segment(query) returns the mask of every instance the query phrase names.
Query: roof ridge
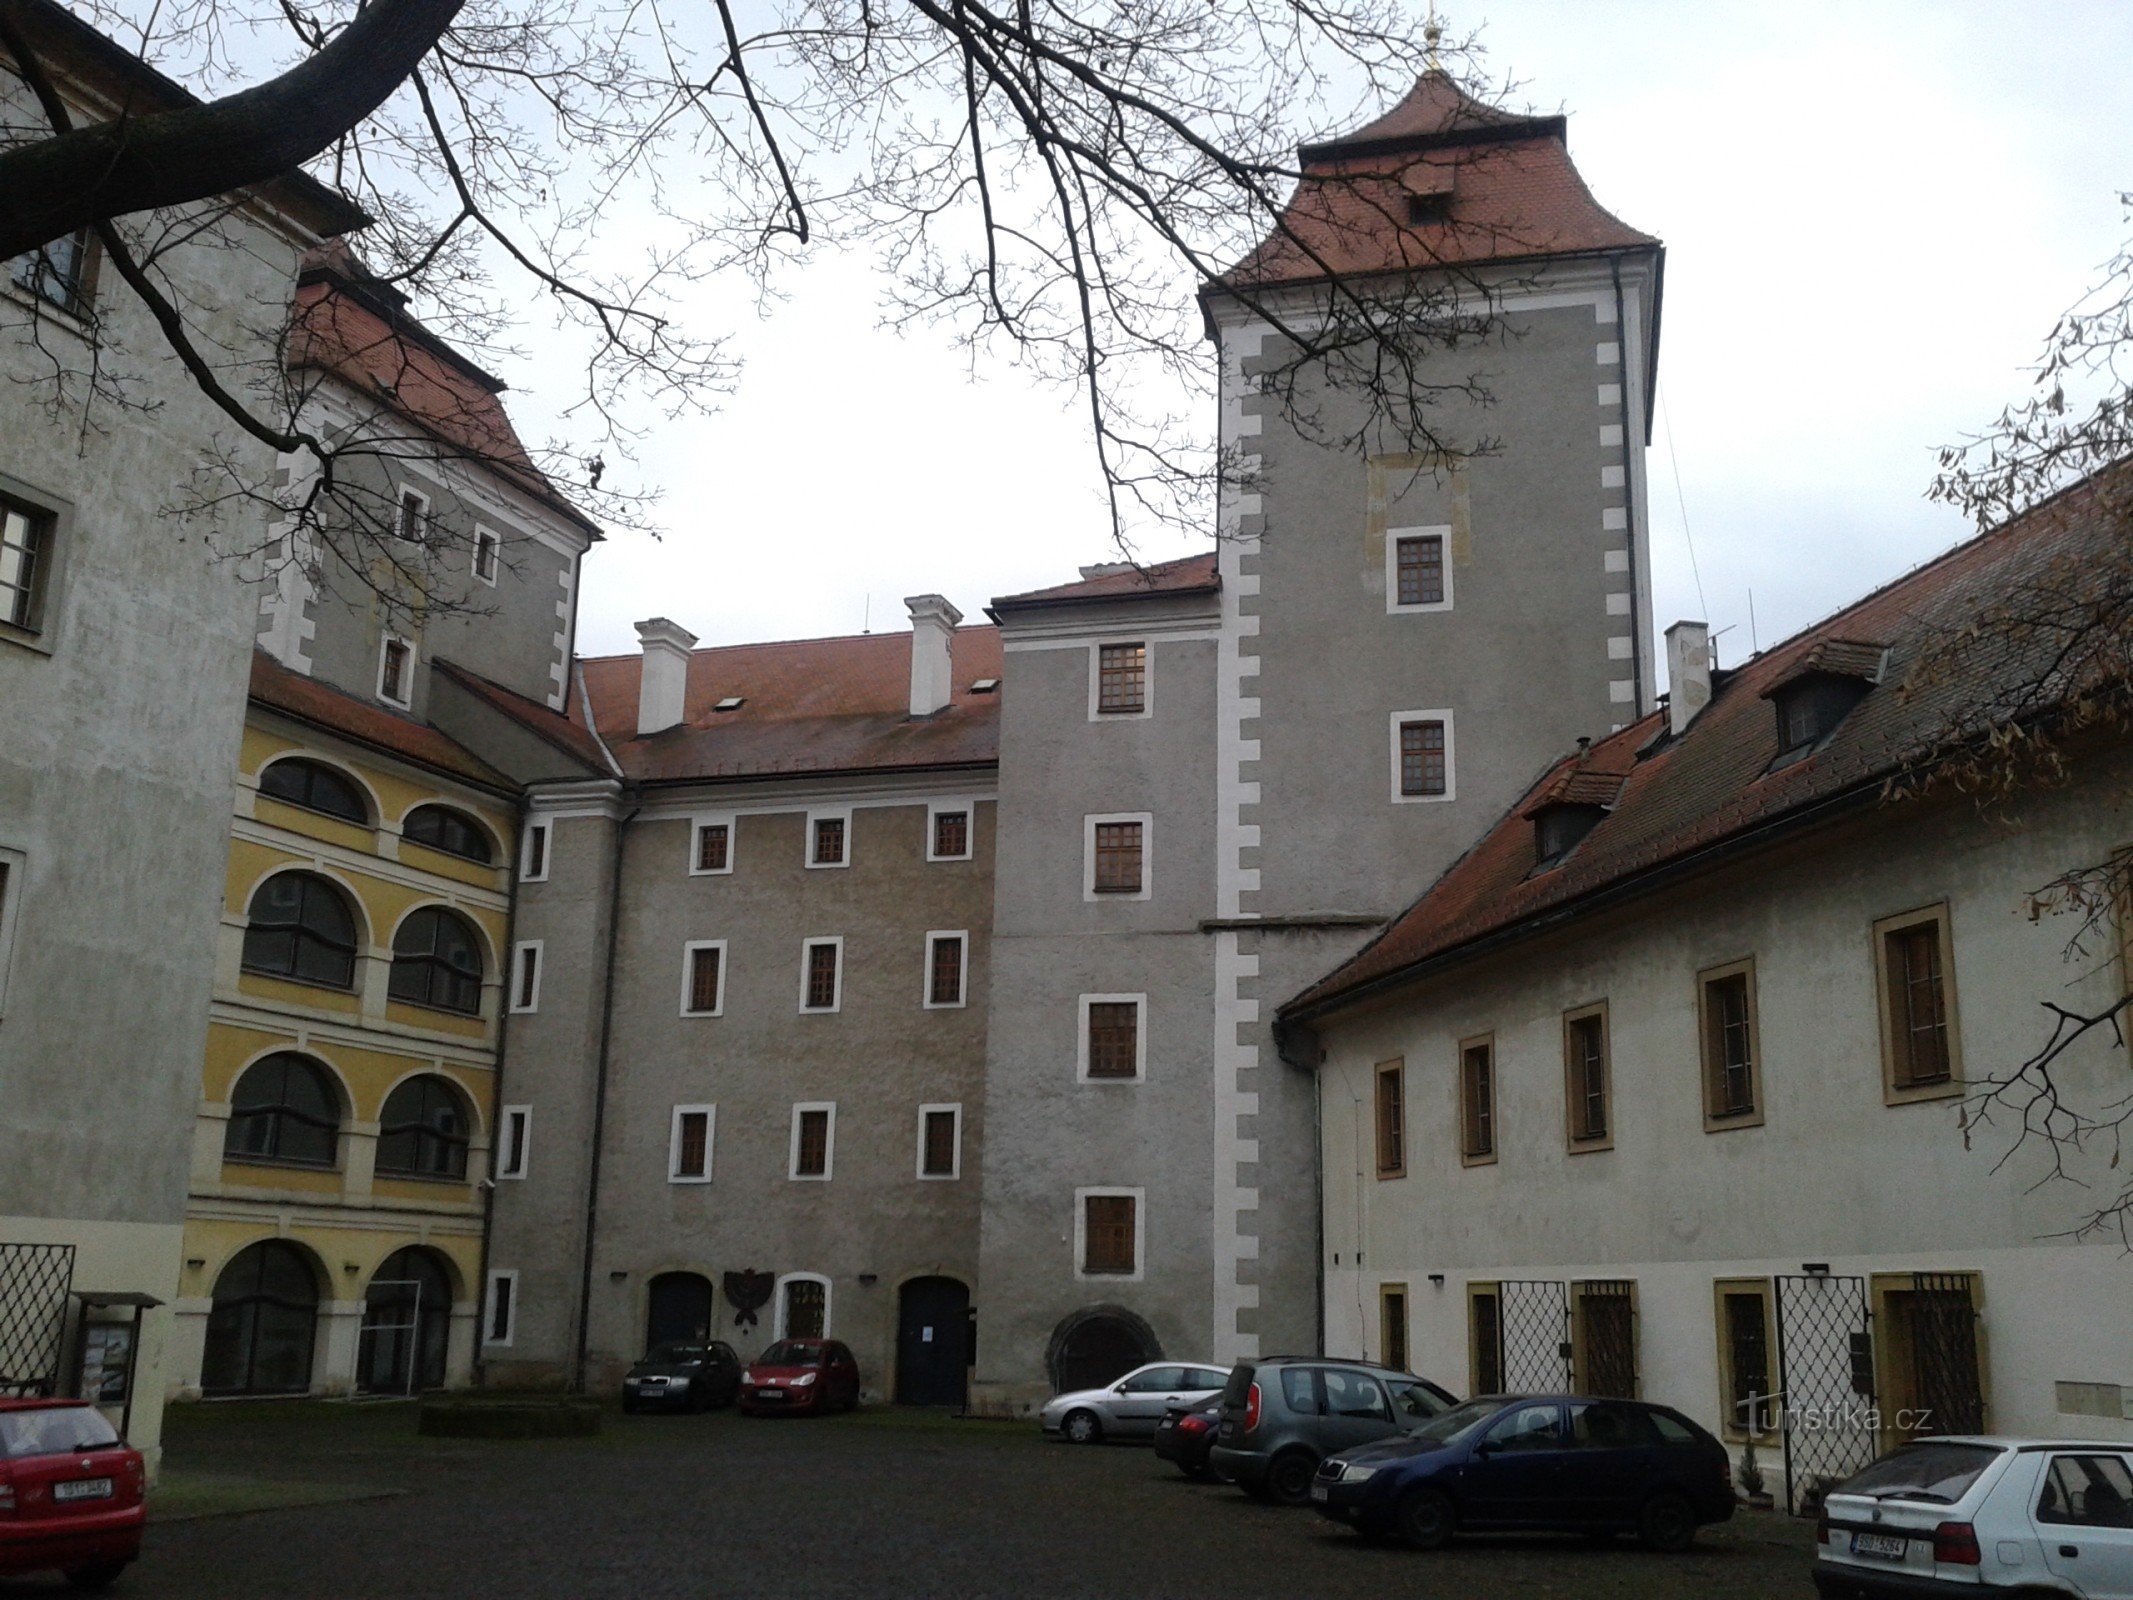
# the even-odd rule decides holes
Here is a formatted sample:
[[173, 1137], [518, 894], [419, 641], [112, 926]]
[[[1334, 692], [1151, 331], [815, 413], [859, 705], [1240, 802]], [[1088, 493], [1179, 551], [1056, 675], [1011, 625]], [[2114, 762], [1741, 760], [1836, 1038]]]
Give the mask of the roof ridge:
[[[869, 630], [856, 635], [846, 634], [735, 642], [726, 644], [693, 646], [688, 653], [691, 657], [737, 650], [768, 648], [785, 645], [832, 644], [864, 639], [890, 639], [906, 637], [908, 630], [878, 631]], [[601, 655], [577, 654], [575, 658], [581, 665], [609, 661], [641, 661], [641, 652], [624, 651]], [[952, 633], [959, 634], [998, 630], [997, 623], [959, 623]]]

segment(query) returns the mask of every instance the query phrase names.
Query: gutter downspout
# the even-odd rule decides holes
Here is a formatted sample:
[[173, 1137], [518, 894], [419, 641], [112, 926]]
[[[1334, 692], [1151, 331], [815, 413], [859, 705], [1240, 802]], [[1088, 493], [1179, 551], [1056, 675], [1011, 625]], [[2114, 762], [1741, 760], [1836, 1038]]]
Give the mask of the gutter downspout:
[[1323, 1104], [1321, 1075], [1324, 1053], [1315, 1030], [1306, 1025], [1286, 1022], [1277, 1017], [1271, 1028], [1278, 1058], [1289, 1066], [1307, 1073], [1312, 1080], [1314, 1139], [1312, 1157], [1313, 1189], [1316, 1199], [1313, 1211], [1315, 1297], [1313, 1308], [1316, 1352], [1323, 1356], [1326, 1342], [1325, 1297], [1326, 1293], [1324, 1164], [1323, 1159]]
[[508, 1055], [512, 987], [516, 980], [515, 933], [520, 894], [517, 879], [526, 846], [525, 833], [530, 812], [530, 795], [522, 790], [519, 801], [517, 838], [507, 866], [510, 888], [505, 935], [503, 983], [499, 992], [500, 1011], [489, 1123], [492, 1136], [483, 1192], [482, 1227], [475, 1298], [478, 1311], [471, 1369], [475, 1388], [485, 1387], [489, 1280], [500, 1143], [504, 1130], [501, 1120]]
[[[1621, 452], [1624, 477], [1627, 545], [1634, 693], [1632, 722], [1648, 710], [1644, 702], [1645, 625], [1640, 606], [1641, 586], [1638, 556], [1637, 482], [1630, 443], [1627, 380], [1630, 374], [1630, 352], [1624, 349], [1619, 364], [1625, 383]], [[1615, 304], [1618, 341], [1626, 334], [1625, 299], [1619, 254], [1610, 258]], [[1644, 399], [1648, 410], [1652, 401], [1648, 394]]]
[[589, 1311], [610, 1066], [620, 902], [628, 827], [642, 807], [634, 804], [618, 821], [612, 859], [605, 958], [603, 965], [603, 996], [595, 1084], [595, 1094], [585, 1208], [576, 1342], [571, 1390], [576, 1393], [584, 1392], [589, 1339]]

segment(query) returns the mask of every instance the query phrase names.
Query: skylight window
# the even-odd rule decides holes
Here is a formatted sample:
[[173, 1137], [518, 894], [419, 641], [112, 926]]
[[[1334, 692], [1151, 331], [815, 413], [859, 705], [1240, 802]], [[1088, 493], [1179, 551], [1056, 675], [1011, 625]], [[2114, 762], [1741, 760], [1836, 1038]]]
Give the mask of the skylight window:
[[713, 710], [717, 712], [729, 712], [737, 709], [744, 704], [745, 696], [730, 696], [721, 699], [715, 703]]
[[997, 691], [1000, 679], [989, 677], [975, 680], [969, 685], [969, 692], [975, 694], [987, 694]]

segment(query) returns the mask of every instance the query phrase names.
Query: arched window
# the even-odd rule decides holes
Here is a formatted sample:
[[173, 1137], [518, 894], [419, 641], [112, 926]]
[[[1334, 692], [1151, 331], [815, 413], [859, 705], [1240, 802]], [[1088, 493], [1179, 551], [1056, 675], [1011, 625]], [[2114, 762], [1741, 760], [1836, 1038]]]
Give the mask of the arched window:
[[330, 1166], [335, 1162], [340, 1121], [338, 1099], [324, 1070], [307, 1058], [282, 1051], [265, 1057], [244, 1071], [231, 1092], [231, 1113], [225, 1135], [225, 1155], [256, 1160]]
[[433, 849], [484, 865], [492, 863], [493, 849], [487, 833], [467, 815], [444, 806], [431, 804], [421, 806], [409, 813], [403, 824], [403, 837]]
[[391, 1092], [383, 1106], [374, 1169], [382, 1174], [461, 1179], [466, 1175], [471, 1122], [461, 1095], [448, 1081], [432, 1074], [407, 1079]]
[[483, 964], [478, 937], [463, 917], [442, 908], [426, 907], [413, 912], [396, 932], [389, 992], [394, 999], [471, 1015], [480, 1011]]
[[366, 1291], [357, 1365], [357, 1386], [365, 1392], [399, 1394], [442, 1388], [445, 1384], [452, 1303], [451, 1277], [436, 1250], [410, 1245], [395, 1252], [382, 1263]]
[[202, 1389], [209, 1394], [302, 1393], [310, 1387], [319, 1293], [316, 1277], [304, 1253], [286, 1242], [268, 1240], [251, 1245], [233, 1257], [216, 1281], [203, 1352]]
[[340, 891], [324, 878], [301, 872], [286, 872], [270, 878], [256, 890], [248, 909], [249, 925], [244, 936], [242, 964], [246, 969], [301, 982], [344, 989], [353, 987], [356, 951], [356, 923]]
[[273, 762], [259, 776], [259, 791], [262, 795], [359, 825], [369, 824], [369, 808], [361, 788], [344, 774], [320, 762], [299, 758], [287, 758]]

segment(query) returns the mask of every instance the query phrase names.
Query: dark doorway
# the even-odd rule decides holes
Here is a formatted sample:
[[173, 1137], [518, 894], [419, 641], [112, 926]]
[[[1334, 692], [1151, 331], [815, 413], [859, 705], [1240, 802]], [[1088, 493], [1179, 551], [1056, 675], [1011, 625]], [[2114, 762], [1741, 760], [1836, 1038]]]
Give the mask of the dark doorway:
[[710, 1340], [713, 1308], [713, 1286], [707, 1278], [694, 1273], [674, 1272], [654, 1276], [649, 1285], [646, 1349], [672, 1343], [702, 1345]]
[[968, 1338], [970, 1297], [967, 1285], [948, 1277], [924, 1277], [905, 1282], [900, 1292], [896, 1399], [900, 1404], [930, 1406], [962, 1406], [966, 1401], [970, 1355]]
[[1064, 1320], [1054, 1332], [1048, 1363], [1056, 1390], [1065, 1392], [1098, 1387], [1108, 1383], [1135, 1367], [1161, 1358], [1162, 1350], [1153, 1332], [1142, 1319], [1126, 1311], [1108, 1309], [1079, 1312]]
[[365, 1393], [408, 1394], [445, 1386], [453, 1293], [448, 1270], [437, 1252], [413, 1245], [395, 1252], [382, 1264], [366, 1291], [364, 1317], [360, 1332], [357, 1375], [359, 1389]]

